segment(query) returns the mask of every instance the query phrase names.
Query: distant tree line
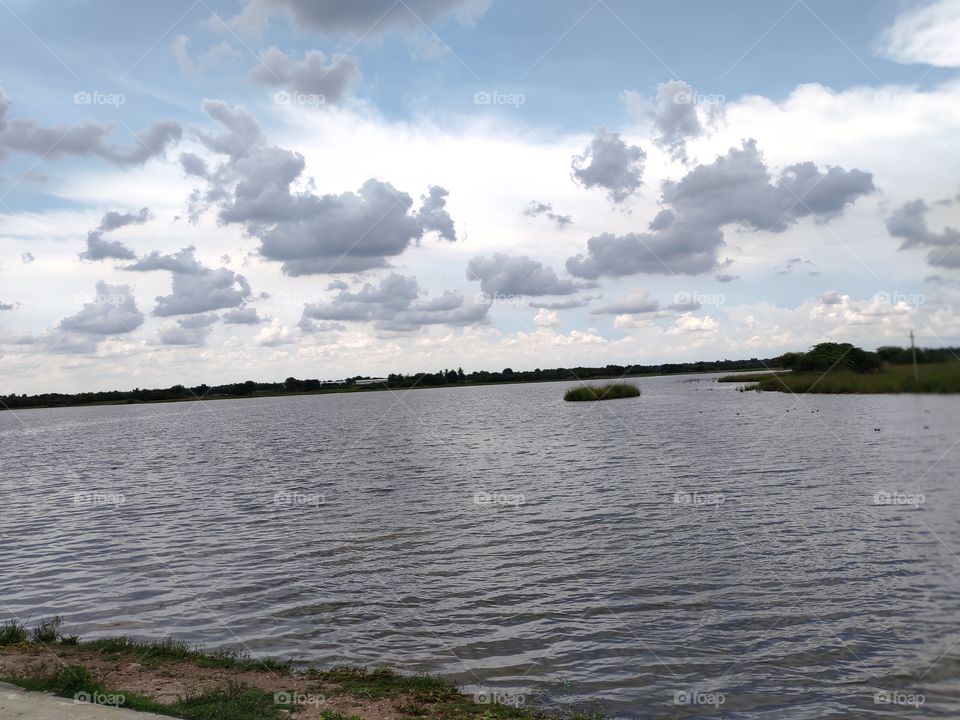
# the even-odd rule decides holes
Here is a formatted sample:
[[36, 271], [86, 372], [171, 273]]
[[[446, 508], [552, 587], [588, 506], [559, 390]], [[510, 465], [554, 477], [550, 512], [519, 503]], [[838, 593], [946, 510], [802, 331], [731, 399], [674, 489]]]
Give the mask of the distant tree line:
[[[818, 344], [805, 353], [795, 352], [786, 353], [774, 359], [774, 365], [800, 372], [839, 370], [845, 369], [861, 373], [867, 373], [879, 370], [885, 364], [909, 364], [913, 362], [913, 353], [911, 349], [894, 346], [882, 346], [874, 352], [866, 351], [849, 343], [826, 342]], [[939, 363], [957, 360], [960, 355], [960, 348], [948, 348], [916, 349], [916, 359], [918, 363]]]
[[746, 359], [648, 365], [609, 365], [598, 367], [574, 367], [515, 371], [508, 367], [500, 371], [476, 371], [466, 374], [462, 368], [438, 370], [434, 373], [392, 374], [382, 380], [360, 375], [337, 381], [289, 378], [282, 382], [265, 383], [250, 381], [213, 386], [203, 384], [190, 388], [180, 384], [164, 389], [135, 389], [128, 391], [89, 392], [73, 394], [50, 393], [30, 396], [13, 394], [0, 397], [0, 410], [39, 407], [55, 407], [100, 404], [129, 404], [153, 402], [262, 396], [297, 393], [314, 393], [374, 390], [388, 388], [430, 387], [480, 384], [569, 380], [699, 372], [747, 370], [763, 369], [772, 366], [774, 359]]

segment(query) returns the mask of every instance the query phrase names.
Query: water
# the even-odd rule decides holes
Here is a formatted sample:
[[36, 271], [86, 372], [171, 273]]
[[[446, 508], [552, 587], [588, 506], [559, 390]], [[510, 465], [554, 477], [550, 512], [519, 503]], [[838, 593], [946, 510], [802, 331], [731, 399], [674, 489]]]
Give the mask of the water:
[[[642, 398], [601, 403], [563, 403], [563, 383], [1, 413], [0, 617], [63, 614], [68, 631], [88, 639], [100, 636], [175, 637], [259, 653], [297, 657], [317, 664], [388, 662], [408, 671], [440, 672], [472, 691], [496, 689], [556, 708], [600, 710], [618, 718], [960, 717], [960, 522], [957, 518], [960, 404], [956, 398], [912, 396], [806, 396], [742, 393], [707, 376], [640, 379]], [[902, 505], [874, 504], [881, 492], [903, 492]], [[895, 704], [875, 703], [876, 692], [898, 693]]]

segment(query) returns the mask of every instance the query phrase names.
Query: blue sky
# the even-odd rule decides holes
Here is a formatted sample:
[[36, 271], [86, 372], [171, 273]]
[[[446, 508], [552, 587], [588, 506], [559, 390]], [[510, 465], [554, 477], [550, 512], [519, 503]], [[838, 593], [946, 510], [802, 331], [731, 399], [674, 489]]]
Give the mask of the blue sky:
[[[712, 2], [373, 0], [368, 4], [261, 0], [147, 3], [7, 1], [0, 6], [0, 86], [10, 105], [0, 119], [0, 308], [0, 351], [20, 384], [0, 392], [231, 380], [241, 374], [327, 377], [465, 364], [455, 348], [468, 348], [477, 368], [771, 355], [826, 339], [858, 339], [867, 346], [900, 341], [911, 327], [930, 345], [960, 342], [956, 313], [957, 139], [959, 2], [827, 2], [819, 0]], [[193, 246], [191, 262], [158, 261], [160, 270], [138, 270], [150, 255], [171, 258]], [[98, 281], [114, 302], [104, 308]]]

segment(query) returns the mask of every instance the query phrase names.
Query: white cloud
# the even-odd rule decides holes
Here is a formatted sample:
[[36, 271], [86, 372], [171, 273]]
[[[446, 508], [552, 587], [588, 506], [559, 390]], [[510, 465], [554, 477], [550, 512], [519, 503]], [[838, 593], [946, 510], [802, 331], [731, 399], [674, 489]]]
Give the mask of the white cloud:
[[960, 3], [956, 0], [939, 0], [929, 4], [911, 8], [899, 14], [891, 27], [881, 37], [880, 53], [889, 58], [900, 63], [915, 64], [919, 63], [945, 67], [960, 67]]

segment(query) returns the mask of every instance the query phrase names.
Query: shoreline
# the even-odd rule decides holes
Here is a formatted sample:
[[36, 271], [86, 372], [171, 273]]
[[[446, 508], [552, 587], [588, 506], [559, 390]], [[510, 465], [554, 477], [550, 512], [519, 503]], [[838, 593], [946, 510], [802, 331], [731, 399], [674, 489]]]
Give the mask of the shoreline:
[[341, 666], [323, 670], [289, 661], [266, 658], [256, 659], [234, 652], [207, 652], [178, 641], [144, 642], [121, 638], [84, 641], [71, 637], [45, 642], [33, 640], [0, 645], [0, 680], [28, 691], [45, 692], [80, 703], [106, 705], [192, 720], [277, 720], [288, 717], [303, 720], [371, 720], [429, 718], [436, 720], [542, 720], [562, 718], [569, 720], [600, 720], [602, 715], [570, 713], [527, 707], [525, 696], [497, 690], [468, 694], [439, 676], [403, 674], [386, 666]]
[[729, 375], [744, 374], [766, 374], [777, 370], [742, 369], [744, 370], [715, 370], [687, 371], [671, 373], [651, 373], [631, 374], [620, 376], [591, 376], [580, 378], [532, 380], [502, 381], [478, 383], [454, 383], [443, 385], [420, 385], [391, 387], [384, 384], [305, 391], [274, 392], [244, 395], [225, 395], [147, 400], [133, 400], [92, 402], [86, 403], [55, 404], [13, 408], [9, 408], [0, 403], [0, 413], [36, 410], [150, 405], [157, 404], [200, 402], [227, 400], [247, 400], [283, 397], [309, 396], [377, 392], [393, 392], [417, 390], [434, 390], [496, 386], [543, 384], [551, 383], [607, 381], [621, 379], [706, 375], [725, 373]]

